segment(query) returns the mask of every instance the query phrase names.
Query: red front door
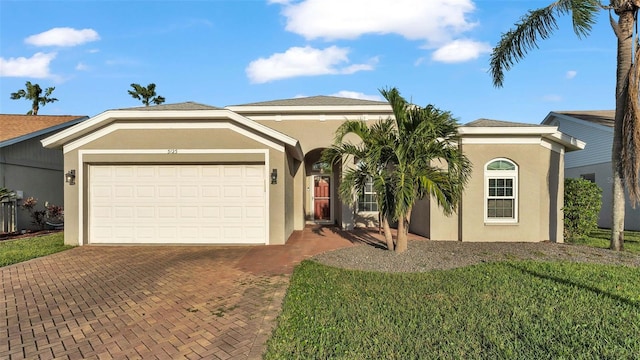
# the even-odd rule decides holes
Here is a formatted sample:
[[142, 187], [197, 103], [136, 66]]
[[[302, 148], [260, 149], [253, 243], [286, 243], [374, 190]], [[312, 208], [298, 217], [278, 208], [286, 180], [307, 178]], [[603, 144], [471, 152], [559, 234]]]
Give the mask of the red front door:
[[324, 175], [314, 176], [314, 220], [327, 221], [331, 221], [330, 200], [330, 195], [331, 191], [330, 186], [330, 176]]

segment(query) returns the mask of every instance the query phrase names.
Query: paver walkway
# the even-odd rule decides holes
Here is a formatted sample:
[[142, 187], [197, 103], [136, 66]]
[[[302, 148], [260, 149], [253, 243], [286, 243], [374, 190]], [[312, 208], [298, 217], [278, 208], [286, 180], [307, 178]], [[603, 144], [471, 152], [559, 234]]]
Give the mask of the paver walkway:
[[0, 268], [0, 359], [235, 359], [257, 359], [261, 357], [279, 311], [293, 267], [303, 259], [325, 251], [379, 240], [375, 232], [346, 233], [328, 227], [309, 227], [293, 234], [286, 246], [248, 246], [226, 247], [200, 246], [85, 246], [10, 266]]

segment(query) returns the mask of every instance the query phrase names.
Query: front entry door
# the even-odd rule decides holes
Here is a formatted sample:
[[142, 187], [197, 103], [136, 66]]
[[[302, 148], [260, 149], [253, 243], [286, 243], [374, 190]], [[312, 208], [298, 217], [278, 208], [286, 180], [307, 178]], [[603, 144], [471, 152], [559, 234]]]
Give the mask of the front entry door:
[[314, 206], [314, 220], [321, 222], [331, 222], [331, 203], [330, 199], [331, 189], [330, 183], [331, 181], [331, 176], [327, 175], [316, 175], [314, 178], [314, 200], [313, 198]]

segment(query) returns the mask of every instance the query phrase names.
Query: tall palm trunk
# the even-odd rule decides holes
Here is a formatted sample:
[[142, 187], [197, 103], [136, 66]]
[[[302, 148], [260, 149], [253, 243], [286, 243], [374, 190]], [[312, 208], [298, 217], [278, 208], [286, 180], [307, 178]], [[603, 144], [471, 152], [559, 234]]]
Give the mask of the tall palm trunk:
[[388, 250], [393, 251], [395, 247], [392, 235], [391, 230], [388, 219], [384, 214], [381, 218], [383, 230], [384, 235]]
[[409, 206], [406, 216], [400, 216], [398, 220], [397, 238], [396, 249], [395, 248], [396, 253], [401, 253], [406, 251], [408, 247], [408, 233], [409, 227], [412, 208]]
[[616, 90], [616, 105], [612, 153], [612, 171], [613, 175], [612, 194], [613, 205], [612, 214], [612, 231], [610, 245], [611, 250], [623, 251], [624, 235], [625, 201], [623, 166], [621, 160], [623, 137], [622, 133], [624, 117], [627, 111], [627, 90], [629, 73], [632, 63], [632, 47], [634, 16], [634, 5], [629, 1], [625, 1], [625, 4], [617, 4], [616, 12], [619, 16], [618, 25], [613, 24], [614, 30], [617, 37], [617, 67]]

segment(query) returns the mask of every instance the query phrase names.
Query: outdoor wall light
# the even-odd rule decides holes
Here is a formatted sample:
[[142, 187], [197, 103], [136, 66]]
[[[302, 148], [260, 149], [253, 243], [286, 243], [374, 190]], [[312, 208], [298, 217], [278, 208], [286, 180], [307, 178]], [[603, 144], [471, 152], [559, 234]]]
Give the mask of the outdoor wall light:
[[277, 173], [277, 169], [273, 168], [271, 174], [271, 184], [277, 184], [277, 177], [278, 177]]
[[65, 182], [68, 183], [70, 184], [68, 185], [74, 185], [75, 183], [76, 173], [74, 169], [70, 170], [65, 174]]

